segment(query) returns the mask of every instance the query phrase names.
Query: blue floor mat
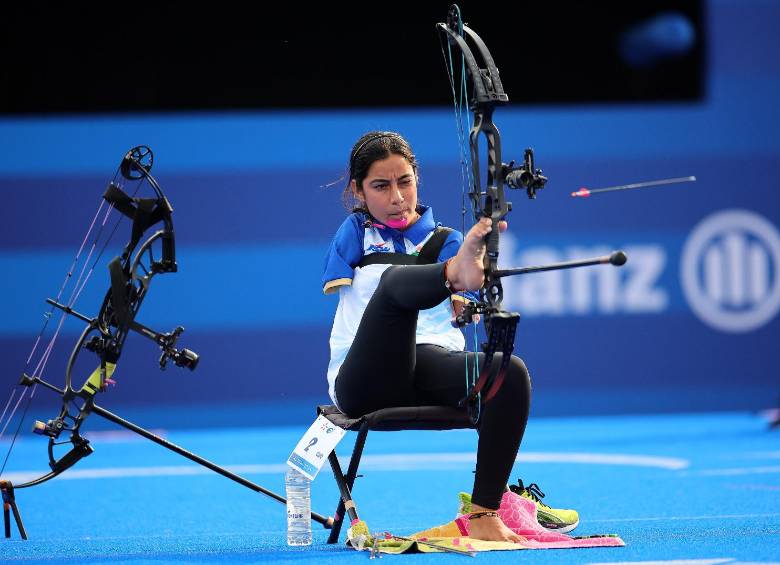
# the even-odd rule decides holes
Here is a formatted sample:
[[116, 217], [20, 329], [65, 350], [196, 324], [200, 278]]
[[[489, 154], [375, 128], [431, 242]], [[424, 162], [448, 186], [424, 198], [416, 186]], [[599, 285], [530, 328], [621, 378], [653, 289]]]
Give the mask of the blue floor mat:
[[[538, 483], [552, 506], [577, 508], [582, 520], [575, 534], [618, 533], [627, 547], [481, 554], [476, 559], [507, 563], [529, 558], [535, 563], [621, 563], [682, 560], [696, 565], [780, 562], [780, 431], [770, 432], [764, 419], [748, 413], [723, 413], [531, 419], [512, 477]], [[100, 431], [90, 437], [95, 453], [51, 482], [17, 492], [17, 501], [31, 540], [0, 540], [0, 556], [30, 562], [122, 563], [295, 561], [302, 563], [344, 563], [368, 559], [367, 553], [325, 544], [328, 532], [315, 523], [313, 547], [292, 549], [285, 544], [285, 512], [282, 504], [238, 485], [128, 432]], [[472, 488], [476, 436], [471, 430], [440, 432], [371, 433], [354, 493], [360, 514], [372, 528], [404, 535], [452, 520], [457, 508], [457, 492]], [[165, 437], [282, 495], [284, 462], [306, 426], [277, 428], [221, 428], [206, 430], [161, 430]], [[45, 440], [31, 434], [19, 438], [4, 477], [17, 483], [27, 474], [45, 470]], [[339, 495], [327, 468], [313, 482], [313, 510], [331, 516]], [[465, 559], [461, 556], [432, 554], [384, 557], [423, 563]], [[354, 435], [348, 434], [337, 451], [348, 457]]]

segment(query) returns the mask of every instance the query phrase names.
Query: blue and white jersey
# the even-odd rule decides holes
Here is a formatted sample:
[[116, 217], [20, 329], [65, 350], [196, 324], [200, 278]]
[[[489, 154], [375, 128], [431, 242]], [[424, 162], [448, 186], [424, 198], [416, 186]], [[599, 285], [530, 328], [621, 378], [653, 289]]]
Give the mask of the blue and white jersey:
[[[380, 277], [389, 264], [373, 264], [361, 268], [357, 266], [365, 255], [384, 252], [417, 255], [433, 234], [436, 226], [431, 207], [418, 206], [419, 219], [404, 231], [369, 222], [370, 217], [360, 211], [347, 217], [334, 236], [327, 254], [323, 279], [323, 292], [327, 294], [339, 292], [339, 301], [330, 337], [331, 356], [327, 374], [330, 398], [338, 405], [335, 393], [335, 380], [352, 343], [366, 307], [378, 285]], [[449, 298], [433, 308], [419, 311], [416, 338], [417, 344], [435, 344], [451, 350], [464, 350], [465, 342], [462, 332], [451, 326], [451, 308]], [[451, 231], [442, 247], [437, 261], [442, 262], [454, 256], [462, 243], [463, 237], [459, 231]]]

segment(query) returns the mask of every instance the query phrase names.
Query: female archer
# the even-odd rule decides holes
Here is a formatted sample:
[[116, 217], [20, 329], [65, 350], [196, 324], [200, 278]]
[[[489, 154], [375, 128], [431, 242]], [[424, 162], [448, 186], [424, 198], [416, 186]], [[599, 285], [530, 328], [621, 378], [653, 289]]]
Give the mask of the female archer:
[[[494, 228], [491, 218], [483, 218], [466, 233], [465, 238], [457, 231], [437, 227], [431, 208], [417, 203], [418, 163], [407, 141], [398, 133], [373, 131], [365, 134], [354, 144], [349, 161], [349, 180], [344, 192], [345, 203], [357, 204], [336, 232], [328, 251], [322, 285], [326, 294], [338, 292], [339, 300], [330, 339], [331, 357], [328, 371], [329, 395], [342, 412], [354, 418], [383, 408], [422, 405], [456, 406], [466, 393], [464, 386], [464, 369], [476, 354], [481, 369], [485, 354], [466, 352], [463, 334], [450, 323], [462, 307], [464, 298], [455, 292], [479, 290], [484, 282], [485, 237]], [[513, 355], [500, 390], [481, 409], [476, 471], [471, 499], [470, 536], [478, 539], [516, 541], [522, 539], [505, 525], [495, 512], [499, 507], [528, 420], [531, 390], [529, 374], [522, 360]], [[569, 526], [578, 520], [574, 511], [569, 511]], [[427, 261], [415, 261], [417, 255], [429, 257]], [[500, 364], [500, 352], [492, 362]]]

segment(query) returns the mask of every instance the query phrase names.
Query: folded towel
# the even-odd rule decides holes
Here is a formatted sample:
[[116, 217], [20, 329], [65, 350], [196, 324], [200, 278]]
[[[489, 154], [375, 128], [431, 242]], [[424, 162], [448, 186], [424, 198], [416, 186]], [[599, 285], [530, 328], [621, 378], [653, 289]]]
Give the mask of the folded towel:
[[396, 537], [389, 533], [371, 535], [364, 521], [354, 523], [348, 534], [350, 544], [358, 549], [373, 549], [384, 553], [429, 552], [445, 551], [468, 552], [532, 549], [555, 549], [601, 547], [621, 547], [625, 545], [622, 539], [615, 534], [604, 534], [574, 537], [546, 530], [538, 524], [536, 513], [537, 509], [533, 501], [511, 492], [505, 492], [498, 512], [499, 516], [512, 531], [525, 539], [519, 543], [476, 540], [469, 537], [469, 515], [465, 514], [448, 523], [430, 528], [407, 537]]

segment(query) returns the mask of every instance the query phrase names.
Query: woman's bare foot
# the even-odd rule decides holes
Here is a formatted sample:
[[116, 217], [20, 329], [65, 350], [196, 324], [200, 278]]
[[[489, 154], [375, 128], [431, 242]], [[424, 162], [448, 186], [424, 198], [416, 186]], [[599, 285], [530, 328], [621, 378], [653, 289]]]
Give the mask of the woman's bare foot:
[[[492, 218], [483, 217], [466, 233], [464, 241], [455, 257], [450, 260], [447, 267], [447, 278], [452, 288], [457, 291], [466, 290], [478, 290], [484, 284], [484, 260], [486, 249], [485, 237], [492, 231]], [[506, 222], [499, 222], [502, 232], [506, 227]]]
[[[476, 539], [488, 541], [503, 541], [519, 543], [525, 541], [525, 538], [511, 531], [498, 516], [483, 516], [469, 520], [469, 537]], [[475, 504], [472, 507], [472, 513], [487, 511], [490, 510]]]

